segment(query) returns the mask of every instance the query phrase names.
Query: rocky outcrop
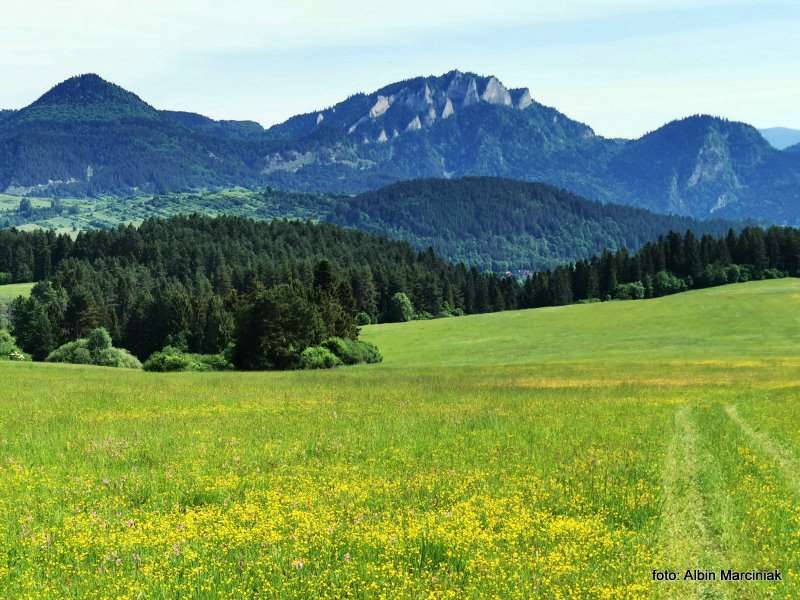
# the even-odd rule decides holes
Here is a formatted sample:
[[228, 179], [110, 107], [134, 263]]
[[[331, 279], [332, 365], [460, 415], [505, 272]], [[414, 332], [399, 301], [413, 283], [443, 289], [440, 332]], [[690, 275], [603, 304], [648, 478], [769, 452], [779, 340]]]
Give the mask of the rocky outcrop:
[[511, 96], [509, 92], [498, 79], [494, 77], [490, 77], [481, 96], [482, 100], [491, 104], [496, 104], [508, 106], [511, 106], [512, 102]]
[[477, 84], [474, 78], [469, 81], [467, 90], [463, 100], [462, 105], [465, 107], [478, 103], [480, 100], [477, 90]]
[[510, 90], [510, 94], [513, 106], [520, 110], [524, 110], [533, 104], [533, 99], [528, 88], [520, 88], [518, 89]]
[[455, 111], [451, 99], [447, 98], [446, 102], [441, 114], [441, 119], [446, 119], [455, 114]]
[[[509, 90], [495, 76], [485, 77], [453, 71], [439, 77], [420, 78], [388, 86], [372, 94], [356, 96], [343, 104], [369, 101], [368, 108], [348, 122], [342, 124], [349, 135], [366, 136], [366, 139], [381, 141], [384, 136], [390, 141], [403, 131], [414, 131], [432, 126], [438, 121], [450, 118], [458, 111], [483, 103], [523, 110], [532, 105], [533, 100], [527, 88]], [[318, 126], [323, 118], [321, 112], [317, 120]], [[335, 117], [335, 108], [329, 112]], [[389, 136], [388, 131], [399, 133]], [[353, 111], [347, 110], [351, 116]]]
[[379, 95], [377, 100], [371, 109], [369, 114], [370, 118], [374, 119], [379, 117], [385, 113], [391, 105], [391, 99], [383, 95]]
[[406, 131], [414, 131], [419, 130], [422, 128], [422, 124], [420, 119], [418, 115], [406, 126]]

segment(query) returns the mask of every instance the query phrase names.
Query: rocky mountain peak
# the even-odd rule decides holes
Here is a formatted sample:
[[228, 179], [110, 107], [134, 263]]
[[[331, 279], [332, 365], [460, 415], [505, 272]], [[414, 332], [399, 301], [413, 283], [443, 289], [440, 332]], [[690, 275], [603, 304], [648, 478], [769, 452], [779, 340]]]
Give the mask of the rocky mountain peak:
[[[524, 110], [534, 103], [528, 88], [510, 90], [495, 76], [486, 77], [459, 71], [452, 71], [440, 76], [418, 78], [390, 85], [366, 96], [370, 107], [361, 114], [356, 114], [346, 126], [349, 135], [360, 136], [366, 141], [385, 141], [385, 130], [414, 131], [434, 125], [437, 121], [450, 118], [468, 107], [482, 103]], [[325, 118], [317, 116], [316, 126], [323, 124]], [[331, 115], [335, 112], [335, 108], [330, 110]]]

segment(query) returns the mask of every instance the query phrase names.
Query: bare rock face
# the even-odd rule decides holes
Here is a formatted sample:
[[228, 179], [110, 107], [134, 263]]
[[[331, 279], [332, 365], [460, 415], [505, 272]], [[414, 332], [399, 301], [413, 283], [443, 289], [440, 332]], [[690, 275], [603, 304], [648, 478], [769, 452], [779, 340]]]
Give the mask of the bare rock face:
[[425, 125], [428, 126], [432, 125], [436, 121], [437, 117], [437, 113], [435, 108], [432, 104], [428, 109], [427, 113], [424, 120]]
[[471, 105], [476, 104], [480, 101], [480, 98], [477, 91], [477, 83], [473, 77], [468, 84], [467, 90], [462, 103], [462, 106], [467, 107]]
[[[528, 88], [508, 90], [495, 76], [480, 77], [471, 73], [453, 71], [439, 77], [420, 78], [392, 85], [368, 96], [370, 108], [352, 121], [344, 124], [348, 135], [358, 135], [372, 142], [386, 143], [406, 132], [432, 127], [440, 120], [444, 120], [456, 115], [457, 110], [484, 103], [523, 111], [534, 103]], [[321, 112], [317, 119], [318, 126], [323, 118]], [[330, 119], [336, 119], [335, 115], [329, 114]]]
[[697, 157], [694, 169], [687, 182], [687, 187], [691, 188], [702, 185], [722, 184], [731, 189], [738, 189], [742, 187], [734, 171], [730, 166], [732, 161], [727, 136], [713, 129], [706, 137]]
[[441, 118], [446, 119], [456, 113], [455, 112], [451, 99], [448, 97], [446, 100], [444, 108], [442, 110]]
[[426, 81], [423, 94], [425, 103], [429, 105], [433, 103], [433, 95], [431, 90], [429, 86]]
[[516, 89], [510, 91], [512, 102], [514, 107], [520, 110], [524, 110], [533, 104], [533, 99], [528, 88], [522, 88]]
[[377, 101], [371, 109], [369, 114], [370, 118], [374, 119], [384, 114], [388, 110], [391, 105], [392, 99], [382, 95], [379, 95]]
[[422, 128], [422, 124], [420, 119], [418, 115], [406, 126], [406, 131], [414, 131], [419, 130]]
[[491, 104], [496, 104], [508, 106], [512, 105], [511, 95], [502, 83], [496, 77], [490, 77], [485, 89], [481, 97], [482, 100]]

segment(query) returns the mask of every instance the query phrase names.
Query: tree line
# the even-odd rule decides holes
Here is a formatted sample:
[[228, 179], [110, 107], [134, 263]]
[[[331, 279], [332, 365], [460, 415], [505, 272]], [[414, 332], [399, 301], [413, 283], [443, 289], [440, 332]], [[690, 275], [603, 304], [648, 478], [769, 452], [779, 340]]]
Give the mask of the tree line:
[[[11, 322], [21, 348], [40, 360], [61, 344], [77, 339], [102, 326], [111, 334], [115, 344], [143, 359], [169, 345], [177, 345], [192, 353], [215, 354], [233, 346], [234, 363], [245, 368], [285, 368], [296, 364], [303, 349], [332, 337], [355, 339], [359, 324], [408, 318], [404, 303], [410, 303], [416, 316], [435, 316], [490, 310], [488, 289], [511, 289], [514, 284], [503, 277], [449, 264], [430, 251], [416, 252], [410, 245], [326, 224], [282, 221], [259, 222], [237, 217], [208, 218], [194, 215], [146, 221], [139, 227], [123, 226], [111, 231], [81, 232], [75, 239], [50, 232], [0, 231], [0, 272], [6, 281], [38, 281], [29, 298], [16, 300], [10, 308]], [[483, 298], [484, 305], [464, 298]], [[484, 294], [469, 292], [473, 287], [484, 290]]]
[[296, 368], [305, 349], [319, 346], [328, 338], [357, 339], [359, 325], [593, 301], [656, 297], [684, 290], [762, 278], [800, 275], [800, 230], [789, 228], [748, 228], [722, 236], [668, 233], [633, 253], [623, 249], [519, 278], [446, 263], [431, 250], [417, 252], [408, 244], [326, 224], [280, 221], [266, 223], [235, 217], [208, 218], [194, 215], [146, 221], [139, 227], [123, 226], [111, 231], [82, 232], [75, 239], [50, 232], [0, 231], [0, 276], [7, 281], [39, 281], [28, 299], [18, 298], [11, 306], [10, 321], [21, 349], [41, 360], [61, 344], [83, 338], [100, 326], [110, 333], [115, 345], [127, 349], [142, 360], [168, 345], [204, 355], [229, 351], [237, 368]]

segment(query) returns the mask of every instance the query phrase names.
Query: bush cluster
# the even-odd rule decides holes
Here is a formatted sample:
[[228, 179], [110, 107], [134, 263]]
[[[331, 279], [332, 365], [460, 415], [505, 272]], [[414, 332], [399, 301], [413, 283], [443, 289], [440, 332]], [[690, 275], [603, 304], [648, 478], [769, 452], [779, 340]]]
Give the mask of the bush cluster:
[[145, 361], [143, 367], [145, 371], [158, 372], [175, 372], [190, 371], [203, 372], [232, 370], [232, 365], [223, 354], [216, 354], [208, 355], [188, 353], [172, 346], [168, 346], [152, 355]]
[[344, 363], [327, 348], [322, 346], [312, 346], [304, 350], [301, 354], [301, 364], [303, 369], [326, 369], [340, 366]]
[[339, 359], [344, 365], [350, 365], [363, 363], [370, 364], [382, 362], [383, 358], [377, 347], [371, 343], [338, 337], [331, 337], [323, 342], [322, 347], [327, 349]]
[[332, 368], [344, 365], [367, 364], [381, 362], [383, 358], [376, 346], [367, 342], [338, 337], [330, 337], [319, 346], [312, 346], [305, 349], [301, 355], [301, 369], [317, 369]]
[[25, 361], [31, 360], [30, 356], [21, 351], [17, 345], [14, 337], [7, 331], [3, 329], [0, 329], [0, 360]]
[[49, 354], [46, 359], [47, 362], [80, 364], [122, 368], [137, 369], [143, 368], [141, 362], [126, 350], [113, 347], [111, 338], [107, 330], [99, 328], [91, 331], [87, 338], [83, 338], [64, 344]]

